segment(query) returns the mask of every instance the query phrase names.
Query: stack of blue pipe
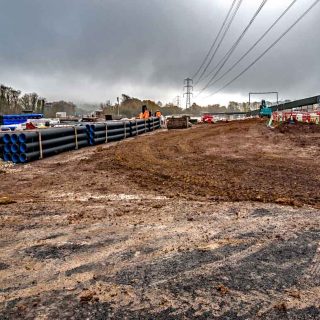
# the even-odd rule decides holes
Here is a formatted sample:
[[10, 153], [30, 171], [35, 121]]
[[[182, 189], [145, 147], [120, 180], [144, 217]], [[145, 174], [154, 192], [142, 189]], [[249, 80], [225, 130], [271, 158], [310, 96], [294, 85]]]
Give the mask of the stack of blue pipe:
[[[15, 163], [25, 163], [34, 160], [40, 159], [42, 152], [42, 157], [46, 157], [66, 151], [73, 150], [79, 148], [84, 147], [89, 145], [86, 129], [83, 125], [78, 127], [44, 129], [36, 131], [28, 131], [13, 133], [7, 133], [2, 136], [3, 146], [3, 161], [11, 161]], [[39, 147], [41, 142], [41, 148]]]

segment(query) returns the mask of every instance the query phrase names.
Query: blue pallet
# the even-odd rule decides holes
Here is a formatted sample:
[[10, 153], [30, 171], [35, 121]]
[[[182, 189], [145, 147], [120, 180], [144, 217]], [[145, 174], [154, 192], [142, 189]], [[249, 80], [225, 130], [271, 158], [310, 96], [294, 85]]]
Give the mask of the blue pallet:
[[29, 119], [39, 119], [43, 118], [43, 114], [12, 114], [8, 115], [1, 115], [0, 118], [0, 124], [3, 125], [7, 125], [20, 124], [24, 123]]
[[19, 118], [27, 118], [32, 119], [43, 118], [43, 114], [10, 114], [8, 115], [3, 115], [1, 116], [5, 119], [14, 118], [12, 119]]

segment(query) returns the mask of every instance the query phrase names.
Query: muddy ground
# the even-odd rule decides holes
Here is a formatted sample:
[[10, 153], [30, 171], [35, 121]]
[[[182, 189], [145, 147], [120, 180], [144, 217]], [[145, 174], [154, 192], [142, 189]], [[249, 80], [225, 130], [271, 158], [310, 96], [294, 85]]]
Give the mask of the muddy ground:
[[291, 127], [269, 130], [262, 121], [251, 120], [240, 122], [196, 127], [183, 131], [159, 132], [114, 144], [100, 146], [63, 154], [22, 166], [1, 166], [0, 223], [1, 233], [0, 254], [0, 319], [319, 319], [320, 315], [320, 151], [320, 131], [304, 127], [294, 131]]

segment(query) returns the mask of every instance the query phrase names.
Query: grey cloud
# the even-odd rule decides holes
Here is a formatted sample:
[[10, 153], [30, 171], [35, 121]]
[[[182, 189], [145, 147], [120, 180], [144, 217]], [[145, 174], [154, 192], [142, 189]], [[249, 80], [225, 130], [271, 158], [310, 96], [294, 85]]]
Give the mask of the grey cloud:
[[[26, 90], [31, 90], [53, 99], [64, 98], [70, 100], [93, 102], [114, 98], [121, 93], [126, 93], [136, 96], [168, 101], [176, 95], [181, 94], [183, 78], [191, 75], [200, 63], [221, 23], [231, 1], [221, 0], [71, 0], [1, 0], [0, 21], [0, 62], [1, 82]], [[244, 98], [250, 90], [280, 90], [282, 98], [298, 98], [319, 93], [320, 78], [318, 20], [320, 4], [278, 45], [250, 71], [224, 91], [225, 96], [213, 97], [206, 102], [214, 102], [218, 99], [226, 100], [235, 93]], [[235, 53], [230, 62], [234, 61], [272, 22], [290, 1], [269, 0], [253, 27]], [[239, 14], [218, 58], [225, 52], [242, 30], [260, 1], [244, 0]], [[236, 69], [234, 75], [244, 67], [288, 26], [313, 1], [301, 0], [288, 16], [266, 40], [263, 45]], [[231, 78], [231, 75], [215, 87], [218, 88]]]

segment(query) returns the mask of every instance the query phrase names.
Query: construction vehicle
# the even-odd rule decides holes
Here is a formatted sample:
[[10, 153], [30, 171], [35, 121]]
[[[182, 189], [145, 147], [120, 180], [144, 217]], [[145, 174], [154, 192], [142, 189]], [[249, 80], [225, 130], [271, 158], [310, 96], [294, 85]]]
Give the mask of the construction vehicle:
[[[264, 117], [270, 118], [272, 114], [272, 108], [271, 106], [267, 106], [266, 101], [267, 100], [263, 99], [259, 108], [257, 111], [256, 116], [257, 114], [262, 118], [266, 118]], [[268, 96], [273, 95], [276, 97], [277, 105], [279, 104], [279, 93], [276, 91], [272, 92], [250, 92], [249, 95], [249, 107], [251, 110], [251, 100], [252, 102], [251, 96], [254, 95], [259, 95]]]
[[265, 117], [270, 118], [272, 114], [272, 109], [271, 107], [266, 105], [266, 101], [264, 100], [262, 100], [259, 110], [261, 111], [259, 111], [259, 115], [262, 119], [263, 118]]
[[209, 113], [204, 113], [203, 115], [202, 113], [201, 122], [204, 123], [214, 123], [215, 121], [215, 117]]

